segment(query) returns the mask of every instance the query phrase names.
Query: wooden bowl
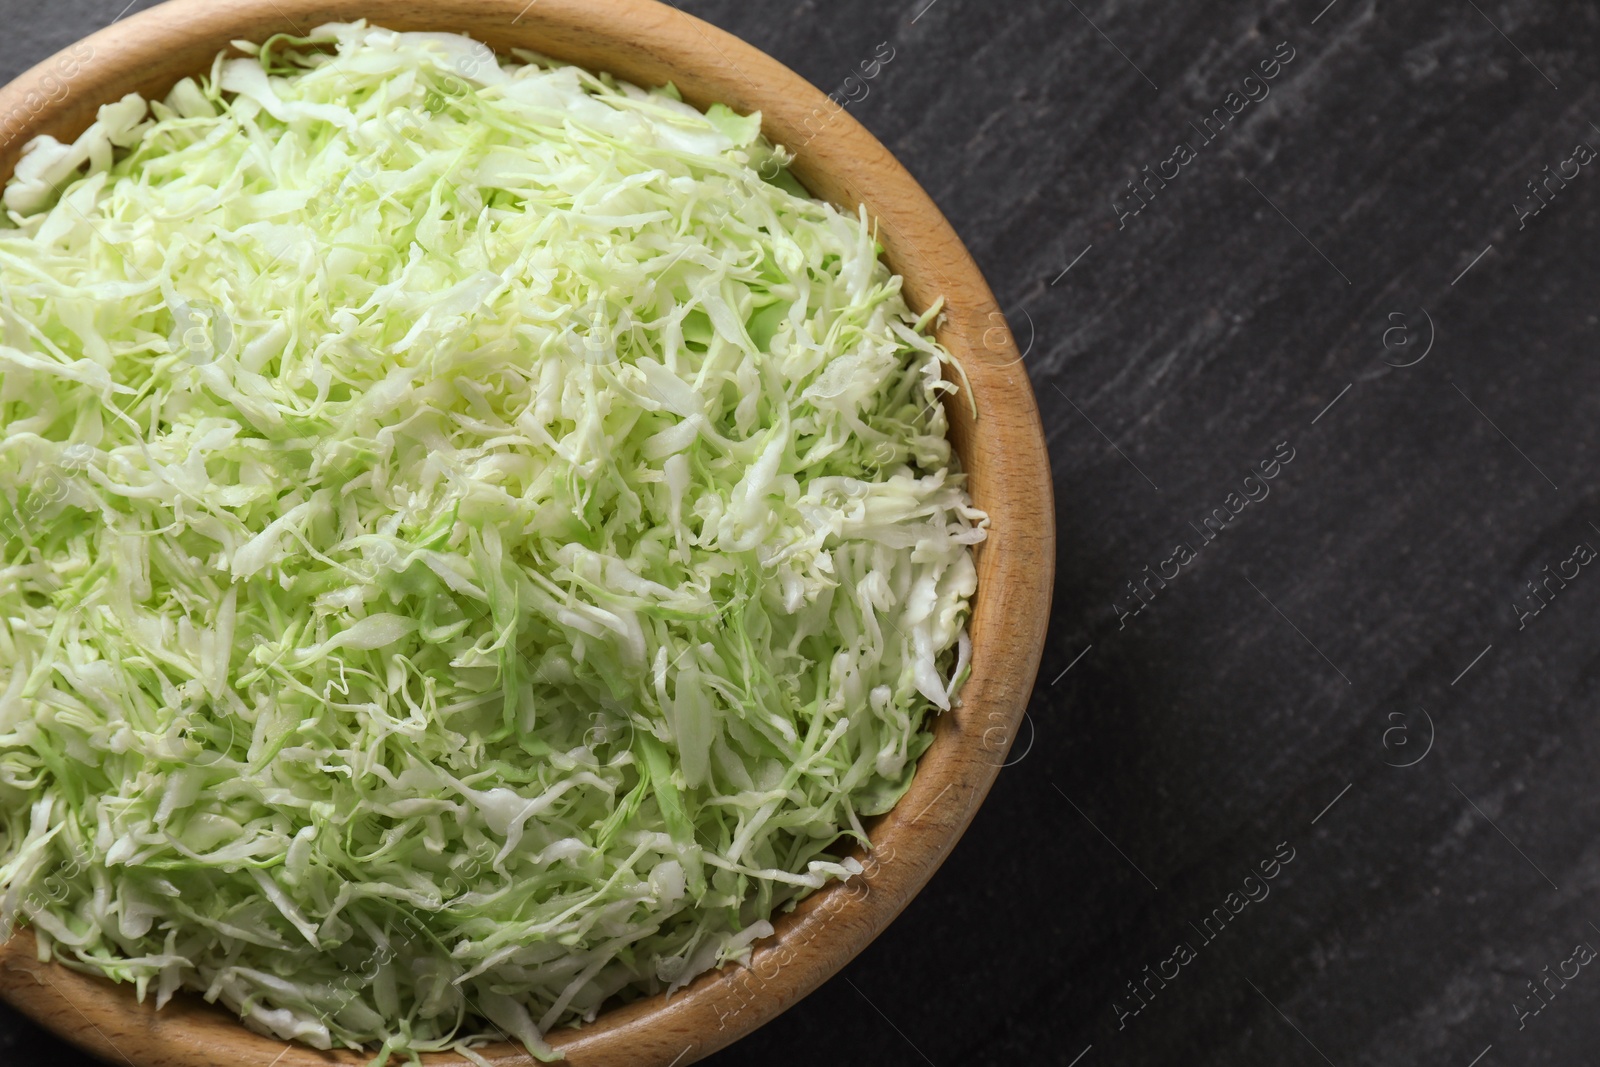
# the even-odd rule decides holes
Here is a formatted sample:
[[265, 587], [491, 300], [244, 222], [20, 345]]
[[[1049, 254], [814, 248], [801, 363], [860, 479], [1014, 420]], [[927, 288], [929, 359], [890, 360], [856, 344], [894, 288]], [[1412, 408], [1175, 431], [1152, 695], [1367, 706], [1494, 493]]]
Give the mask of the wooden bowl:
[[[702, 976], [670, 998], [656, 996], [606, 1010], [593, 1024], [550, 1034], [551, 1042], [577, 1065], [681, 1067], [732, 1042], [789, 1007], [840, 969], [886, 927], [928, 880], [965, 830], [1003, 763], [1035, 681], [1048, 619], [1054, 564], [1052, 485], [1041, 427], [1029, 380], [990, 289], [954, 231], [921, 187], [871, 134], [801, 77], [748, 44], [668, 5], [644, 0], [175, 0], [108, 27], [29, 71], [0, 92], [0, 176], [9, 176], [26, 141], [45, 132], [67, 141], [91, 124], [98, 107], [134, 90], [158, 98], [183, 76], [201, 73], [229, 43], [361, 18], [395, 29], [465, 33], [501, 51], [520, 46], [649, 86], [672, 81], [698, 107], [721, 101], [743, 112], [761, 110], [767, 136], [798, 151], [795, 174], [815, 194], [851, 211], [865, 203], [914, 309], [945, 297], [947, 315], [938, 335], [965, 369], [978, 417], [963, 394], [949, 403], [953, 439], [976, 503], [993, 518], [988, 541], [977, 550], [979, 581], [971, 626], [973, 668], [959, 709], [937, 716], [934, 738], [903, 801], [868, 827], [875, 846], [864, 875], [816, 892], [775, 922], [775, 936], [758, 943], [748, 968], [730, 965]], [[325, 1053], [250, 1032], [228, 1011], [182, 995], [159, 1012], [136, 1001], [131, 987], [37, 961], [32, 935], [22, 930], [0, 949], [0, 995], [57, 1033], [110, 1061], [145, 1067], [318, 1067], [365, 1064], [370, 1057], [354, 1052]], [[517, 1047], [505, 1043], [481, 1050], [497, 1066], [533, 1062]], [[423, 1056], [429, 1065], [466, 1064], [452, 1053]]]

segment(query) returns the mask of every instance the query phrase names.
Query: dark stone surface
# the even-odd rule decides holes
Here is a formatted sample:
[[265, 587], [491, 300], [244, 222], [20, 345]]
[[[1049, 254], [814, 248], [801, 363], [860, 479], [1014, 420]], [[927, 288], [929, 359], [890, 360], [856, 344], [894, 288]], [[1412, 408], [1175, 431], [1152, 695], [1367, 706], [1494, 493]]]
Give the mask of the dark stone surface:
[[[1030, 721], [992, 796], [943, 871], [880, 940], [816, 994], [711, 1063], [1156, 1064], [1593, 1064], [1600, 1028], [1600, 968], [1585, 968], [1520, 1027], [1513, 1005], [1544, 966], [1556, 969], [1583, 940], [1598, 947], [1600, 674], [1600, 576], [1589, 566], [1521, 631], [1512, 600], [1583, 541], [1600, 548], [1599, 396], [1592, 367], [1600, 169], [1589, 165], [1519, 230], [1528, 179], [1600, 140], [1600, 16], [1593, 7], [1485, 0], [1415, 6], [1351, 0], [1178, 5], [1140, 2], [923, 0], [869, 7], [842, 0], [759, 6], [711, 0], [687, 5], [833, 90], [885, 40], [897, 50], [854, 111], [922, 180], [978, 256], [1025, 346], [1051, 445], [1060, 533], [1055, 617]], [[7, 1], [0, 76], [7, 77], [110, 19], [125, 0]], [[1125, 582], [1155, 567], [1283, 441], [1294, 459], [1135, 617]], [[1190, 128], [1286, 40], [1295, 56], [1209, 145]], [[0, 1007], [0, 1062], [78, 1064], [85, 1059]], [[1187, 140], [1196, 157], [1120, 230], [1111, 199]], [[1294, 858], [1209, 943], [1195, 927], [1280, 846]], [[1136, 1016], [1127, 986], [1185, 942], [1194, 954]]]

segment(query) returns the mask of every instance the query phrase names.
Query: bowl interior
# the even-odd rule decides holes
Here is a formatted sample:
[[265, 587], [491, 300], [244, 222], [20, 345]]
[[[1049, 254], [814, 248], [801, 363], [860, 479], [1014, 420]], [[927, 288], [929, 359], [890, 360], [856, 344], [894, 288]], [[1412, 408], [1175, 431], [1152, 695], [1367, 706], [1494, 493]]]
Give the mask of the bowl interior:
[[[748, 967], [729, 966], [702, 976], [670, 998], [655, 996], [607, 1010], [593, 1024], [548, 1035], [569, 1060], [592, 1065], [681, 1065], [709, 1054], [778, 1014], [842, 967], [890, 922], [926, 882], [965, 829], [1003, 762], [1031, 691], [1044, 639], [1054, 567], [1052, 485], [1034, 396], [1002, 313], [972, 259], [938, 209], [893, 156], [841, 107], [784, 66], [729, 34], [653, 0], [311, 0], [173, 0], [96, 33], [0, 89], [0, 176], [9, 176], [26, 141], [45, 132], [66, 141], [90, 125], [99, 106], [134, 91], [157, 98], [181, 78], [202, 72], [232, 40], [262, 41], [275, 33], [303, 34], [324, 22], [363, 19], [395, 29], [463, 32], [501, 51], [524, 47], [646, 86], [674, 82], [688, 102], [761, 112], [766, 136], [798, 152], [793, 171], [812, 193], [850, 211], [863, 204], [880, 225], [880, 239], [914, 309], [946, 300], [939, 336], [961, 364], [964, 391], [948, 402], [952, 438], [976, 504], [992, 517], [989, 540], [977, 549], [979, 581], [971, 624], [973, 667], [959, 707], [939, 716], [910, 791], [894, 810], [868, 823], [874, 846], [863, 875], [814, 893], [775, 922], [776, 934], [758, 944]], [[130, 988], [36, 961], [32, 935], [22, 930], [0, 949], [0, 995], [62, 1035], [116, 1062], [194, 1067], [236, 1062], [289, 1067], [367, 1063], [371, 1057], [351, 1052], [324, 1053], [246, 1031], [232, 1013], [180, 996], [159, 1013], [136, 1001]], [[496, 1065], [531, 1062], [519, 1048], [505, 1043], [480, 1050]], [[459, 1056], [424, 1056], [429, 1065], [463, 1064]]]

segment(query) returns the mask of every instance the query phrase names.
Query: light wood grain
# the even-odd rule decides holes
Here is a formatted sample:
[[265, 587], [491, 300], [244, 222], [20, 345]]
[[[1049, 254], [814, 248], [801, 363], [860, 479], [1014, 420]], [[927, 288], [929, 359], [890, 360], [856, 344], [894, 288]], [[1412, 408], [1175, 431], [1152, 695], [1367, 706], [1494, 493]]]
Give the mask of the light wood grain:
[[[302, 33], [326, 21], [362, 19], [394, 28], [461, 32], [501, 49], [526, 47], [649, 86], [671, 81], [697, 106], [723, 101], [742, 111], [760, 110], [768, 137], [799, 149], [795, 173], [814, 193], [850, 210], [865, 203], [913, 307], [925, 308], [941, 295], [947, 302], [940, 338], [962, 363], [978, 413], [974, 419], [964, 396], [949, 402], [953, 437], [977, 504], [992, 516], [990, 539], [978, 551], [979, 584], [972, 624], [973, 661], [961, 708], [941, 716], [907, 797], [868, 827], [876, 847], [866, 875], [814, 894], [775, 923], [776, 934], [758, 945], [749, 968], [729, 967], [704, 975], [669, 1000], [658, 996], [615, 1008], [592, 1024], [550, 1036], [573, 1063], [595, 1067], [681, 1067], [722, 1047], [781, 1012], [821, 984], [873, 940], [925, 884], [965, 830], [1003, 763], [1034, 683], [1047, 624], [1054, 567], [1052, 484], [1036, 406], [1026, 373], [990, 290], [958, 237], [919, 185], [873, 136], [799, 76], [749, 45], [676, 9], [647, 0], [517, 0], [174, 0], [101, 31], [0, 90], [0, 175], [8, 175], [28, 138], [45, 133], [67, 140], [92, 123], [97, 107], [132, 91], [162, 95], [178, 78], [203, 71], [232, 39], [260, 41], [277, 32]], [[144, 1067], [307, 1067], [368, 1062], [360, 1053], [323, 1053], [249, 1032], [229, 1013], [184, 995], [158, 1013], [135, 1000], [131, 988], [37, 961], [32, 936], [23, 930], [0, 950], [0, 995], [48, 1027], [109, 1060]], [[482, 1050], [497, 1066], [532, 1062], [512, 1045]], [[424, 1056], [430, 1067], [465, 1063], [455, 1055]]]

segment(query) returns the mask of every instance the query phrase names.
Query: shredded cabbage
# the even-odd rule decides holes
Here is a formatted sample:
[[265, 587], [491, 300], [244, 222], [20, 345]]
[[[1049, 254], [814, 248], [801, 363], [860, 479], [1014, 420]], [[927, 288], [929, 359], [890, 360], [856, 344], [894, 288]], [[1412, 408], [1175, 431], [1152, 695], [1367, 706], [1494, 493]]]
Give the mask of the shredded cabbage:
[[504, 60], [462, 36], [387, 31], [357, 22], [271, 41], [150, 103], [135, 95], [106, 106], [75, 144], [34, 140], [5, 190], [0, 270], [0, 929], [30, 923], [44, 953], [166, 1001], [182, 988], [230, 1006], [254, 1029], [314, 1046], [375, 1048], [378, 1061], [510, 1035], [544, 1058], [551, 1028], [593, 1018], [607, 1000], [676, 988], [771, 933], [770, 918], [809, 891], [860, 869], [839, 850], [908, 788], [931, 709], [949, 709], [967, 669], [966, 619], [987, 518], [972, 508], [945, 434], [943, 351], [907, 306], [866, 221], [802, 195], [754, 116], [687, 107], [671, 87], [649, 91], [523, 52]]

